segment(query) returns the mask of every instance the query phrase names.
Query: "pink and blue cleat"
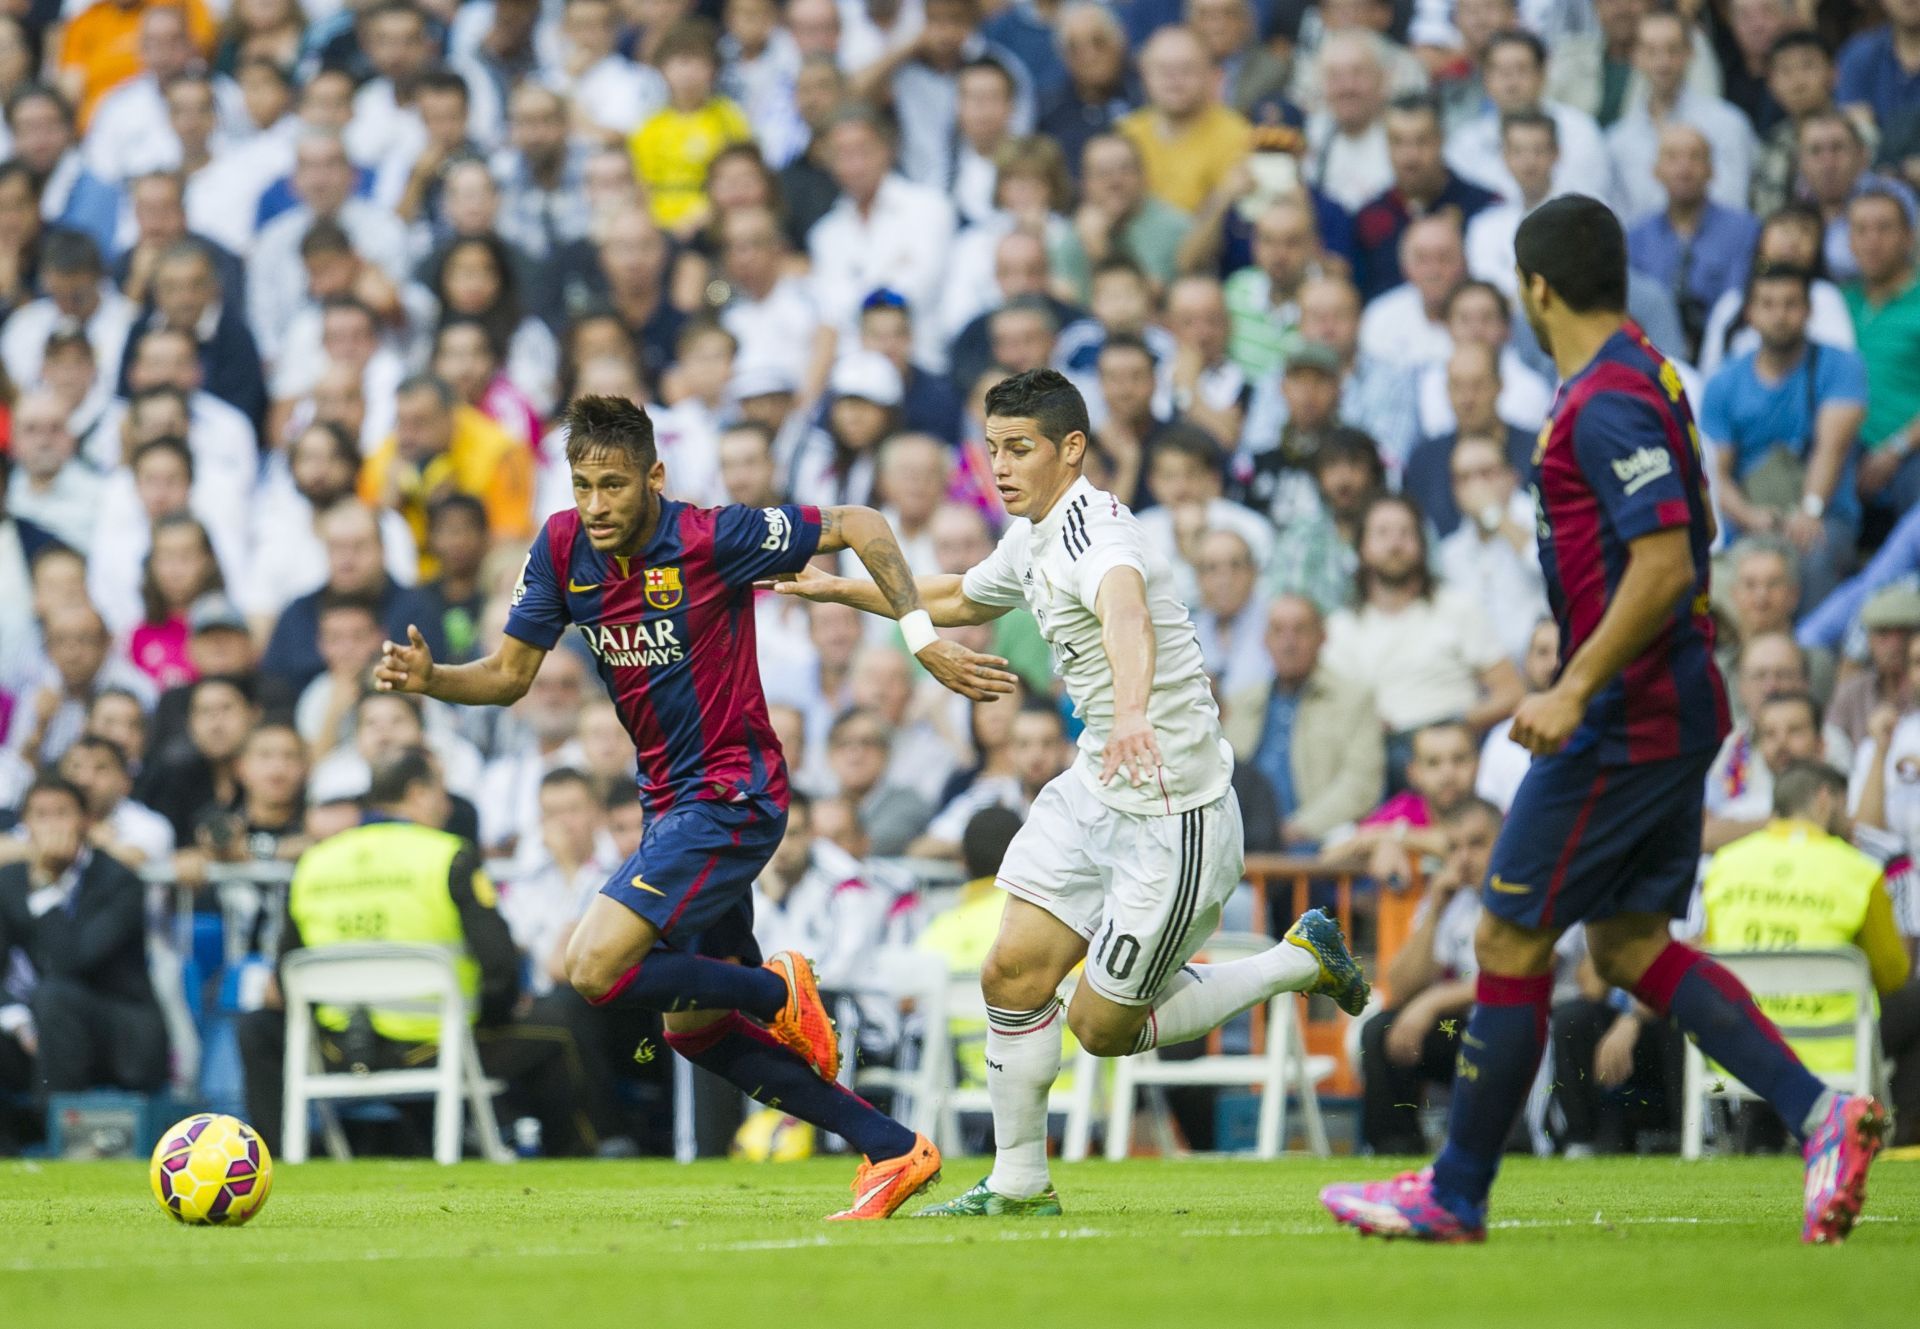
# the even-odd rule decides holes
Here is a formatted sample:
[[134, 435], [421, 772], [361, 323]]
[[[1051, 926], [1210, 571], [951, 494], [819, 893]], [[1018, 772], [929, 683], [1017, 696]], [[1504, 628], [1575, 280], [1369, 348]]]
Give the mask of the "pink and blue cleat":
[[1823, 1120], [1804, 1145], [1805, 1173], [1805, 1217], [1801, 1239], [1808, 1244], [1836, 1244], [1845, 1241], [1864, 1206], [1867, 1172], [1891, 1124], [1885, 1109], [1871, 1096], [1836, 1096]]
[[1403, 1174], [1385, 1182], [1331, 1184], [1320, 1192], [1320, 1200], [1337, 1222], [1368, 1235], [1452, 1244], [1483, 1242], [1486, 1235], [1483, 1213], [1467, 1220], [1442, 1203], [1433, 1188], [1431, 1169]]

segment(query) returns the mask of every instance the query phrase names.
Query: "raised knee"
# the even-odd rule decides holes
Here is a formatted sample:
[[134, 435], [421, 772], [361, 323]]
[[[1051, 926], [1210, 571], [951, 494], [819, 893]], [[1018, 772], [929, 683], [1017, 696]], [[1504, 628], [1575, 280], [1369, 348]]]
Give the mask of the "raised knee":
[[591, 1003], [603, 1001], [614, 992], [627, 972], [618, 968], [607, 956], [595, 953], [591, 948], [582, 947], [569, 951], [567, 958], [567, 975], [569, 983], [577, 993]]
[[1139, 1030], [1126, 1030], [1085, 1017], [1074, 1018], [1070, 1012], [1068, 1025], [1080, 1045], [1095, 1056], [1111, 1058], [1132, 1054]]

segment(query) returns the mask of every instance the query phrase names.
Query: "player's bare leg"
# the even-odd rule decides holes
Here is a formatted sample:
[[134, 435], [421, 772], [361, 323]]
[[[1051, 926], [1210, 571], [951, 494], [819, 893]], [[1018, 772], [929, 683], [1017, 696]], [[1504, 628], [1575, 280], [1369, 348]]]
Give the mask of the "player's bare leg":
[[647, 920], [608, 896], [596, 894], [570, 937], [566, 957], [567, 976], [571, 985], [590, 1002], [600, 1003], [608, 1000], [636, 977], [640, 964], [659, 942], [659, 931]]
[[1641, 1002], [1662, 1015], [1670, 1015], [1707, 1055], [1772, 1105], [1802, 1144], [1805, 1167], [1803, 1241], [1825, 1244], [1845, 1240], [1864, 1205], [1867, 1173], [1891, 1123], [1883, 1107], [1869, 1095], [1840, 1095], [1808, 1072], [1737, 978], [1705, 954], [1670, 939], [1665, 918], [1646, 914], [1626, 914], [1588, 924], [1589, 943], [1598, 972], [1610, 983], [1631, 990]]

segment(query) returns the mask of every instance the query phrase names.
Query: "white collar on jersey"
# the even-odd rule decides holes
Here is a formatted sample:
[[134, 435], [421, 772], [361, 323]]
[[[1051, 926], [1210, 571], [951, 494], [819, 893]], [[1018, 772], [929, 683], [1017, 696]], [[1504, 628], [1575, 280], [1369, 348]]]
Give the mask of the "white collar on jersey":
[[1069, 488], [1052, 507], [1043, 519], [1032, 523], [1035, 536], [1048, 537], [1059, 531], [1074, 500], [1080, 497], [1099, 493], [1083, 474]]

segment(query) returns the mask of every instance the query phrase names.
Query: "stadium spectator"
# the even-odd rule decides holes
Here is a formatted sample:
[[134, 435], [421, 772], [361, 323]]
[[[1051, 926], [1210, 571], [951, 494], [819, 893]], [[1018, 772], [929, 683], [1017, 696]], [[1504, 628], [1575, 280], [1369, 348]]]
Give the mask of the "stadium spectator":
[[891, 783], [887, 777], [895, 754], [892, 739], [879, 713], [855, 706], [839, 714], [827, 734], [827, 762], [840, 796], [853, 809], [873, 853], [883, 856], [899, 855], [925, 829], [933, 813], [925, 798], [912, 787]]
[[127, 636], [125, 647], [128, 657], [162, 689], [175, 687], [196, 677], [187, 649], [189, 608], [204, 595], [224, 593], [223, 579], [206, 529], [192, 516], [177, 514], [156, 521], [141, 576], [142, 617]]
[[[1444, 133], [1439, 103], [1422, 95], [1396, 97], [1386, 113], [1385, 127], [1393, 175], [1393, 185], [1355, 211], [1358, 285], [1370, 304], [1412, 276], [1406, 237], [1416, 221], [1431, 217], [1450, 217], [1456, 238], [1481, 210], [1499, 201], [1493, 193], [1458, 177], [1443, 156]], [[1441, 290], [1432, 293], [1433, 317], [1437, 319]]]
[[1915, 633], [1920, 631], [1920, 593], [1908, 586], [1895, 585], [1876, 592], [1860, 611], [1858, 624], [1866, 639], [1865, 666], [1852, 671], [1834, 687], [1828, 710], [1828, 721], [1843, 732], [1859, 753], [1869, 736], [1871, 718], [1882, 705], [1898, 707], [1905, 696], [1908, 652]]
[[379, 603], [381, 626], [389, 639], [404, 639], [409, 623], [417, 626], [438, 651], [445, 647], [439, 640], [440, 626], [428, 612], [428, 605], [418, 591], [403, 585], [386, 571], [381, 520], [375, 510], [353, 499], [341, 499], [314, 520], [314, 529], [325, 552], [326, 577], [321, 587], [290, 600], [275, 621], [260, 665], [264, 672], [281, 678], [288, 687], [301, 688], [324, 668], [317, 644], [319, 607], [332, 596], [370, 596]]
[[1450, 209], [1410, 220], [1399, 233], [1397, 275], [1403, 268], [1407, 279], [1380, 292], [1369, 301], [1359, 327], [1359, 346], [1365, 354], [1404, 371], [1418, 371], [1429, 365], [1443, 363], [1452, 346], [1445, 319], [1448, 300], [1467, 274], [1457, 213]]
[[1139, 70], [1146, 93], [1146, 105], [1121, 118], [1115, 126], [1140, 150], [1148, 191], [1173, 208], [1192, 214], [1244, 159], [1251, 145], [1251, 126], [1240, 113], [1220, 103], [1216, 89], [1219, 83], [1201, 39], [1189, 28], [1171, 25], [1156, 32], [1139, 51]]
[[[1506, 813], [1509, 808], [1534, 755], [1511, 737], [1511, 716], [1489, 730], [1482, 744], [1474, 792]], [[1559, 624], [1551, 616], [1544, 616], [1534, 625], [1520, 669], [1523, 684], [1528, 695], [1547, 691], [1561, 669]]]
[[[181, 885], [196, 889], [205, 883], [210, 865], [231, 866], [252, 862], [283, 865], [293, 862], [310, 844], [304, 788], [309, 767], [307, 747], [290, 725], [269, 719], [248, 732], [233, 767], [240, 795], [237, 806], [203, 815], [197, 824], [193, 843], [180, 845], [171, 865]], [[274, 884], [257, 887], [252, 926], [236, 921], [236, 928], [256, 945], [270, 949], [281, 914], [260, 892], [270, 892], [279, 903], [284, 903], [277, 877], [267, 879]]]
[[1191, 611], [1205, 666], [1219, 695], [1230, 696], [1254, 684], [1267, 666], [1261, 635], [1267, 618], [1264, 597], [1257, 593], [1259, 569], [1246, 539], [1228, 528], [1207, 529], [1196, 541], [1194, 564], [1200, 596]]
[[[858, 864], [829, 842], [816, 842], [812, 802], [799, 795], [790, 805], [786, 830], [778, 847], [753, 887], [755, 938], [764, 954], [793, 949], [810, 957], [822, 988], [839, 989], [870, 984], [892, 901], [884, 886], [870, 881], [857, 871]], [[828, 843], [825, 853], [818, 850], [817, 843]]]
[[[895, 293], [883, 290], [874, 292], [863, 303], [860, 322], [861, 348], [882, 354], [893, 365], [902, 382], [901, 427], [908, 432], [928, 434], [955, 448], [960, 444], [964, 425], [962, 400], [953, 376], [928, 373], [912, 361], [914, 314]], [[835, 339], [830, 329], [821, 328], [817, 335], [830, 358]], [[736, 371], [734, 392], [742, 396], [740, 371]], [[822, 383], [828, 368], [823, 359], [821, 367]]]
[[1080, 169], [1080, 202], [1072, 217], [1072, 228], [1055, 253], [1056, 276], [1083, 302], [1091, 293], [1091, 272], [1109, 257], [1118, 255], [1132, 260], [1157, 283], [1165, 283], [1175, 275], [1180, 247], [1189, 232], [1190, 219], [1183, 213], [1148, 190], [1141, 150], [1123, 133], [1104, 131], [1086, 139], [1077, 163]]
[[14, 516], [33, 522], [66, 545], [85, 553], [92, 543], [102, 485], [100, 476], [77, 458], [78, 443], [69, 426], [67, 410], [59, 397], [45, 389], [26, 392], [13, 404], [10, 449], [15, 468], [7, 488], [6, 507]]
[[241, 795], [236, 772], [238, 757], [247, 737], [260, 717], [254, 694], [245, 677], [211, 676], [195, 680], [188, 695], [186, 726], [182, 739], [156, 751], [143, 768], [135, 795], [170, 821], [178, 845], [194, 844], [199, 823], [208, 813], [230, 811], [241, 805]]
[[1858, 263], [1850, 243], [1850, 204], [1857, 186], [1866, 175], [1870, 161], [1870, 148], [1860, 126], [1841, 110], [1814, 112], [1803, 120], [1799, 133], [1797, 163], [1801, 197], [1818, 210], [1824, 226], [1821, 253], [1827, 273], [1837, 281], [1846, 281], [1858, 276]]
[[[1859, 828], [1883, 831], [1893, 838], [1895, 845], [1912, 857], [1920, 845], [1920, 781], [1905, 777], [1920, 764], [1920, 717], [1914, 705], [1915, 687], [1920, 681], [1920, 650], [1910, 640], [1906, 656], [1902, 693], [1897, 701], [1879, 706], [1869, 715], [1868, 740], [1856, 749], [1849, 794]], [[1910, 915], [1905, 925], [1908, 932], [1914, 931]]]
[[168, 1035], [149, 980], [146, 959], [144, 888], [129, 868], [88, 844], [91, 822], [86, 797], [77, 787], [56, 775], [37, 777], [21, 801], [21, 823], [28, 839], [26, 860], [0, 867], [0, 954], [18, 948], [32, 966], [33, 981], [25, 1018], [11, 1014], [4, 1032], [34, 1059], [34, 1085], [39, 1094], [70, 1093], [107, 1087], [149, 1092], [162, 1088], [168, 1073]]
[[1371, 502], [1360, 525], [1356, 605], [1330, 616], [1326, 660], [1335, 669], [1370, 686], [1389, 737], [1389, 779], [1396, 784], [1405, 765], [1414, 731], [1444, 719], [1463, 718], [1477, 736], [1511, 714], [1523, 694], [1518, 674], [1487, 628], [1484, 609], [1447, 586], [1437, 585], [1429, 566], [1427, 542], [1418, 510], [1402, 498], [1383, 496]]
[[1920, 5], [1910, 0], [1888, 0], [1883, 6], [1887, 23], [1855, 34], [1838, 53], [1836, 99], [1843, 109], [1887, 129], [1914, 106], [1920, 86], [1913, 71], [1913, 51], [1920, 46]]
[[1306, 99], [1316, 109], [1307, 117], [1307, 179], [1342, 208], [1354, 213], [1393, 185], [1395, 177], [1385, 125], [1389, 89], [1385, 53], [1399, 50], [1374, 33], [1349, 29], [1329, 33], [1320, 43], [1315, 62], [1302, 61], [1296, 73], [1296, 90], [1306, 69], [1315, 68], [1325, 95]]
[[1578, 969], [1578, 993], [1555, 1001], [1549, 1021], [1556, 1067], [1573, 1068], [1570, 1074], [1556, 1074], [1552, 1089], [1551, 1131], [1566, 1158], [1582, 1158], [1655, 1149], [1671, 1136], [1680, 1104], [1683, 1047], [1680, 1032], [1635, 1000], [1623, 1000], [1584, 963]]
[[1282, 825], [1282, 838], [1289, 847], [1312, 848], [1335, 828], [1358, 821], [1378, 800], [1384, 784], [1385, 745], [1367, 688], [1325, 667], [1321, 659], [1326, 634], [1322, 614], [1310, 599], [1297, 595], [1280, 595], [1268, 603], [1264, 642], [1271, 665], [1271, 682], [1256, 682], [1226, 696], [1223, 728], [1239, 762], [1258, 771], [1270, 787]]
[[1548, 610], [1535, 533], [1535, 511], [1531, 495], [1522, 489], [1499, 436], [1470, 434], [1458, 438], [1450, 454], [1454, 506], [1469, 517], [1434, 550], [1443, 583], [1484, 607], [1496, 641], [1513, 661], [1524, 658], [1535, 625]]
[[[1792, 760], [1826, 761], [1838, 768], [1845, 768], [1849, 755], [1839, 743], [1830, 748], [1819, 705], [1807, 691], [1777, 691], [1756, 701], [1750, 723], [1731, 733], [1718, 761], [1709, 772], [1705, 808], [1704, 852], [1711, 855], [1730, 842], [1758, 829], [1767, 820], [1775, 780]], [[1750, 688], [1746, 671], [1741, 680], [1743, 691]]]
[[1607, 131], [1607, 146], [1613, 162], [1623, 216], [1635, 220], [1664, 207], [1666, 185], [1657, 178], [1656, 165], [1662, 133], [1671, 123], [1693, 127], [1708, 143], [1712, 178], [1708, 196], [1727, 209], [1746, 209], [1755, 147], [1754, 128], [1741, 112], [1719, 97], [1697, 91], [1688, 82], [1689, 67], [1695, 58], [1687, 21], [1673, 12], [1650, 12], [1639, 17], [1633, 48], [1633, 67], [1645, 82], [1645, 100], [1628, 106]]
[[[1057, 41], [1066, 78], [1051, 91], [1042, 86], [1037, 131], [1059, 144], [1068, 162], [1077, 169], [1086, 161], [1085, 152], [1093, 137], [1105, 134], [1140, 103], [1141, 97], [1128, 61], [1127, 38], [1120, 22], [1106, 5], [1084, 1], [1062, 5], [1050, 41]], [[1013, 5], [988, 21], [990, 28], [1020, 9]], [[1036, 82], [1044, 82], [1044, 76], [1036, 72]]]
[[719, 72], [716, 31], [706, 19], [682, 19], [663, 35], [651, 61], [667, 86], [667, 103], [636, 127], [629, 142], [636, 174], [646, 191], [655, 222], [683, 237], [705, 220], [704, 185], [709, 164], [721, 148], [750, 139], [751, 131], [741, 107], [714, 91]]
[[1230, 275], [1224, 290], [1232, 325], [1226, 350], [1250, 381], [1256, 381], [1274, 374], [1299, 340], [1299, 297], [1304, 282], [1320, 273], [1320, 243], [1310, 205], [1303, 196], [1291, 195], [1276, 199], [1261, 213], [1253, 232], [1253, 264]]
[[1780, 115], [1770, 127], [1763, 128], [1755, 157], [1748, 205], [1756, 215], [1769, 216], [1795, 198], [1799, 138], [1804, 121], [1813, 114], [1835, 110], [1835, 68], [1832, 50], [1816, 32], [1791, 27], [1776, 37], [1765, 53], [1765, 87]]
[[1693, 125], [1675, 121], [1660, 128], [1652, 174], [1664, 193], [1664, 205], [1636, 221], [1627, 231], [1628, 257], [1633, 268], [1654, 278], [1673, 294], [1687, 340], [1688, 360], [1696, 360], [1712, 307], [1725, 294], [1746, 285], [1749, 262], [1759, 235], [1758, 221], [1746, 210], [1744, 189], [1739, 203], [1729, 207], [1708, 196], [1715, 168], [1712, 147], [1706, 135]]
[[1523, 110], [1504, 114], [1499, 121], [1499, 148], [1502, 165], [1513, 183], [1506, 193], [1506, 201], [1481, 209], [1465, 227], [1464, 246], [1468, 269], [1473, 277], [1491, 283], [1510, 299], [1516, 294], [1517, 280], [1511, 255], [1514, 237], [1524, 216], [1555, 193], [1560, 155], [1557, 123], [1543, 112]]
[[[1498, 357], [1498, 392], [1494, 407], [1501, 421], [1531, 438], [1546, 420], [1552, 403], [1552, 387], [1512, 344], [1513, 324], [1509, 298], [1490, 283], [1471, 278], [1461, 281], [1443, 300], [1442, 311], [1451, 353], [1474, 343], [1486, 347]], [[1429, 438], [1452, 431], [1457, 422], [1449, 398], [1449, 363], [1447, 355], [1421, 366], [1416, 383], [1420, 434]]]
[[12, 311], [0, 336], [0, 361], [13, 384], [36, 385], [40, 382], [44, 353], [49, 337], [63, 326], [75, 325], [84, 331], [94, 352], [98, 375], [104, 383], [117, 383], [128, 338], [140, 311], [108, 281], [99, 245], [84, 232], [60, 229], [49, 231], [38, 249], [37, 273], [41, 296]]
[[1312, 501], [1295, 504], [1275, 538], [1265, 580], [1269, 594], [1299, 594], [1311, 600], [1325, 615], [1350, 605], [1359, 565], [1358, 546], [1363, 516], [1375, 497], [1385, 492], [1386, 480], [1378, 450], [1367, 435], [1342, 427], [1331, 432], [1314, 452], [1311, 463]]
[[1748, 318], [1761, 336], [1761, 348], [1732, 360], [1709, 382], [1701, 408], [1701, 427], [1718, 443], [1716, 501], [1737, 530], [1765, 532], [1788, 540], [1797, 552], [1803, 604], [1818, 604], [1838, 583], [1852, 564], [1860, 517], [1854, 473], [1856, 441], [1867, 410], [1868, 374], [1862, 359], [1848, 350], [1811, 341], [1807, 335], [1812, 290], [1805, 271], [1766, 268], [1752, 277], [1747, 298]]
[[[1820, 274], [1824, 269], [1821, 252], [1823, 225], [1818, 211], [1795, 202], [1765, 217], [1749, 271], [1760, 271], [1778, 267], [1811, 273], [1811, 310], [1806, 326], [1810, 340], [1854, 351], [1856, 340], [1852, 319], [1839, 287]], [[1698, 363], [1701, 374], [1710, 381], [1728, 358], [1759, 349], [1761, 337], [1751, 324], [1746, 288], [1725, 291], [1709, 314]]]
[[1323, 851], [1324, 860], [1353, 867], [1364, 867], [1374, 879], [1398, 889], [1413, 880], [1413, 869], [1424, 860], [1429, 869], [1446, 848], [1440, 826], [1448, 812], [1473, 795], [1477, 779], [1478, 745], [1471, 729], [1459, 720], [1445, 720], [1423, 728], [1413, 736], [1405, 788], [1393, 793], [1350, 828], [1344, 828]]
[[1877, 178], [1860, 187], [1845, 209], [1848, 237], [1860, 280], [1843, 287], [1871, 390], [1866, 418], [1859, 433], [1863, 450], [1858, 488], [1867, 502], [1904, 514], [1920, 502], [1920, 462], [1913, 459], [1920, 437], [1920, 280], [1915, 274], [1916, 203], [1913, 193], [1897, 182]]
[[[174, 852], [174, 831], [166, 819], [132, 797], [132, 770], [127, 753], [110, 739], [84, 733], [71, 744], [58, 762], [57, 773], [85, 795], [88, 823], [87, 840], [91, 847], [136, 871], [150, 864], [165, 865]], [[24, 851], [29, 845], [21, 843], [0, 848], [0, 857], [11, 857], [16, 847]]]
[[565, 984], [565, 946], [587, 903], [617, 866], [601, 839], [602, 808], [586, 775], [564, 763], [544, 771], [533, 784], [532, 814], [538, 832], [503, 886], [499, 909], [523, 957], [526, 989], [538, 998]]
[[[1772, 818], [1763, 828], [1718, 850], [1707, 869], [1700, 892], [1705, 912], [1704, 944], [1728, 949], [1813, 950], [1855, 946], [1866, 956], [1878, 997], [1878, 1028], [1884, 1052], [1893, 1065], [1893, 1103], [1912, 1112], [1920, 1103], [1920, 985], [1912, 982], [1907, 942], [1899, 931], [1881, 863], [1847, 843], [1847, 781], [1843, 775], [1818, 760], [1797, 760], [1778, 773], [1773, 792]], [[1853, 1018], [1853, 998], [1786, 995], [1760, 999], [1762, 1009], [1789, 1031], [1786, 1036], [1798, 1055], [1817, 1073], [1847, 1074], [1855, 1064], [1854, 1040], [1848, 1036], [1817, 1038], [1793, 1035], [1791, 1029], [1838, 1025]], [[1911, 1117], [1903, 1117], [1898, 1143], [1920, 1139]]]
[[[499, 745], [506, 749], [484, 768], [476, 800], [481, 826], [480, 845], [490, 858], [509, 858], [523, 852], [537, 852], [544, 782], [552, 773], [587, 767], [588, 755], [578, 736], [582, 728], [581, 709], [587, 694], [587, 666], [575, 651], [561, 650], [548, 653], [525, 696], [510, 709], [512, 720], [527, 742]], [[541, 963], [552, 957], [541, 951]]]
[[[1024, 817], [1044, 785], [1068, 767], [1073, 755], [1059, 710], [1046, 700], [1008, 693], [1014, 699], [974, 705], [973, 736], [980, 763], [963, 788], [954, 794], [909, 849], [916, 857], [953, 858], [961, 853], [965, 830], [980, 811], [990, 807], [1004, 807]], [[1004, 733], [996, 740], [989, 732], [993, 726], [1004, 726]]]
[[[941, 964], [949, 979], [956, 982], [978, 979], [1005, 911], [1005, 893], [997, 883], [997, 873], [1008, 846], [1021, 827], [1021, 815], [1005, 807], [991, 806], [974, 813], [964, 826], [960, 857], [967, 880], [954, 900], [930, 918], [914, 943], [914, 951]], [[949, 1018], [948, 1032], [956, 1052], [956, 1083], [976, 1088], [985, 1082], [984, 1046], [986, 1014], [956, 1013]]]
[[126, 689], [149, 708], [157, 694], [151, 679], [128, 660], [112, 653], [113, 640], [103, 619], [83, 598], [50, 605], [39, 611], [44, 658], [19, 691], [19, 699], [5, 745], [34, 765], [55, 763], [82, 730], [90, 700], [106, 687]]
[[[77, 140], [74, 110], [66, 96], [50, 87], [34, 84], [16, 90], [5, 106], [13, 156], [25, 166], [35, 186], [40, 219], [50, 228], [85, 236], [102, 253], [114, 252], [122, 202], [120, 190], [86, 168]], [[83, 18], [101, 11], [96, 5], [83, 12]]]
[[1503, 419], [1499, 406], [1503, 395], [1502, 366], [1505, 353], [1476, 340], [1454, 348], [1445, 368], [1445, 395], [1453, 421], [1451, 428], [1418, 443], [1407, 458], [1401, 480], [1401, 492], [1414, 501], [1442, 539], [1452, 535], [1463, 519], [1454, 497], [1451, 468], [1452, 455], [1460, 439], [1472, 437], [1500, 439], [1505, 458], [1517, 475], [1531, 471], [1535, 435]]
[[1607, 201], [1614, 195], [1613, 169], [1601, 130], [1590, 114], [1562, 103], [1544, 100], [1547, 54], [1545, 43], [1534, 33], [1512, 27], [1495, 32], [1488, 40], [1481, 58], [1487, 105], [1448, 130], [1445, 153], [1451, 169], [1493, 191], [1509, 203], [1524, 203], [1528, 193], [1503, 161], [1504, 126], [1513, 116], [1542, 115], [1553, 125], [1552, 140], [1558, 154], [1551, 173], [1552, 193], [1579, 191]]
[[[521, 969], [511, 930], [496, 905], [496, 892], [470, 844], [435, 828], [446, 818], [447, 795], [429, 755], [415, 747], [382, 765], [366, 799], [378, 818], [319, 842], [299, 860], [290, 889], [279, 954], [363, 940], [368, 932], [359, 922], [382, 892], [394, 907], [379, 911], [381, 940], [455, 946], [469, 960], [461, 981], [475, 1004], [475, 1035], [486, 1072], [507, 1080], [541, 1121], [543, 1147], [554, 1155], [593, 1152], [599, 1135], [582, 1114], [597, 1106], [569, 1033], [553, 1027], [539, 998], [520, 1015]], [[316, 1040], [324, 1061], [334, 1068], [413, 1065], [437, 1039], [439, 1017], [384, 1010], [320, 1008], [315, 1018], [334, 1035]], [[282, 1066], [286, 1015], [268, 1008], [241, 1020], [241, 1042], [250, 1120], [272, 1149], [280, 1143]], [[366, 865], [377, 860], [384, 867], [370, 896]], [[429, 907], [444, 893], [453, 910]]]

